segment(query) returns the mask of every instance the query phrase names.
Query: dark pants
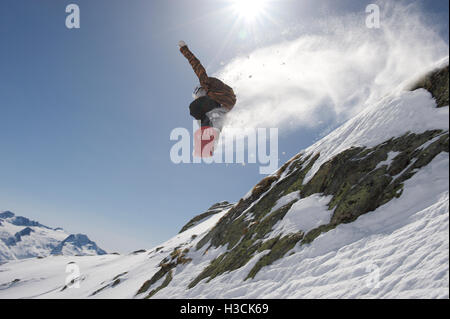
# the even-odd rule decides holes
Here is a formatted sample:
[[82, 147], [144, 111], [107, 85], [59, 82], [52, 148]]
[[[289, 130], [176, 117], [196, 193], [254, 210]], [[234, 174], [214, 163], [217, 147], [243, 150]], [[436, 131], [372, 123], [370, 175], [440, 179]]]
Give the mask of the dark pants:
[[205, 114], [216, 108], [221, 108], [220, 104], [209, 97], [208, 96], [204, 96], [197, 99], [190, 104], [190, 115], [194, 117], [196, 120], [200, 120], [201, 122], [201, 126], [211, 126], [211, 125], [209, 118]]

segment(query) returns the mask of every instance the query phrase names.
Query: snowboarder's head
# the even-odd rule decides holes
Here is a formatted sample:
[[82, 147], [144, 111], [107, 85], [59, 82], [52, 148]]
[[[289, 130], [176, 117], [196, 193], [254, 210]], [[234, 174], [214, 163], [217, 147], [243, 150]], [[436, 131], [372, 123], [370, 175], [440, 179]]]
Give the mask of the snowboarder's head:
[[193, 94], [192, 93], [194, 99], [197, 99], [203, 96], [204, 96], [208, 95], [206, 94], [206, 90], [201, 86], [197, 86], [194, 91]]

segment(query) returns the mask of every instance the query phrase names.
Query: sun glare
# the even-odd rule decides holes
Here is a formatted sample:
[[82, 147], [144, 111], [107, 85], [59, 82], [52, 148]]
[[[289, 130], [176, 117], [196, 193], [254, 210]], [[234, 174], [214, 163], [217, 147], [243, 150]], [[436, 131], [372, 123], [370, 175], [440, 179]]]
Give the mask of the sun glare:
[[266, 6], [267, 1], [263, 0], [233, 0], [233, 5], [234, 9], [240, 16], [241, 17], [250, 22], [257, 18], [258, 17], [263, 13]]

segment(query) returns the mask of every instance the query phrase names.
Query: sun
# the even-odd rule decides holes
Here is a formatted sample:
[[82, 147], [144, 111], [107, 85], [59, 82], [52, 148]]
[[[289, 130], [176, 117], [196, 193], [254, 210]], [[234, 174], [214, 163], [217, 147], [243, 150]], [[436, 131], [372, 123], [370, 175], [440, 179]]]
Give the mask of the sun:
[[233, 0], [233, 8], [240, 17], [244, 19], [248, 22], [252, 22], [253, 21], [264, 13], [267, 4], [267, 0]]

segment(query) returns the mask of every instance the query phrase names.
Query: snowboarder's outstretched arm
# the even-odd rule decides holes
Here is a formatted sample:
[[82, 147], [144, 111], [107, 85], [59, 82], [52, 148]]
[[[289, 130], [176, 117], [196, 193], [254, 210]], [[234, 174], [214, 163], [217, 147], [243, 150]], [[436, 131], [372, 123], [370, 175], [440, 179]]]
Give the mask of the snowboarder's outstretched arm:
[[232, 109], [236, 103], [236, 97], [232, 88], [227, 85], [218, 79], [213, 77], [208, 77], [205, 69], [200, 62], [190, 50], [184, 42], [180, 40], [179, 45], [181, 53], [187, 58], [198, 78], [199, 78], [200, 84], [206, 91], [208, 96], [224, 107], [228, 110]]
[[187, 45], [182, 41], [181, 40], [179, 44], [180, 48], [180, 52], [184, 55], [191, 65], [194, 71], [199, 79], [201, 86], [205, 88], [208, 88], [208, 79], [209, 79], [205, 69], [202, 65], [201, 63], [189, 49]]

